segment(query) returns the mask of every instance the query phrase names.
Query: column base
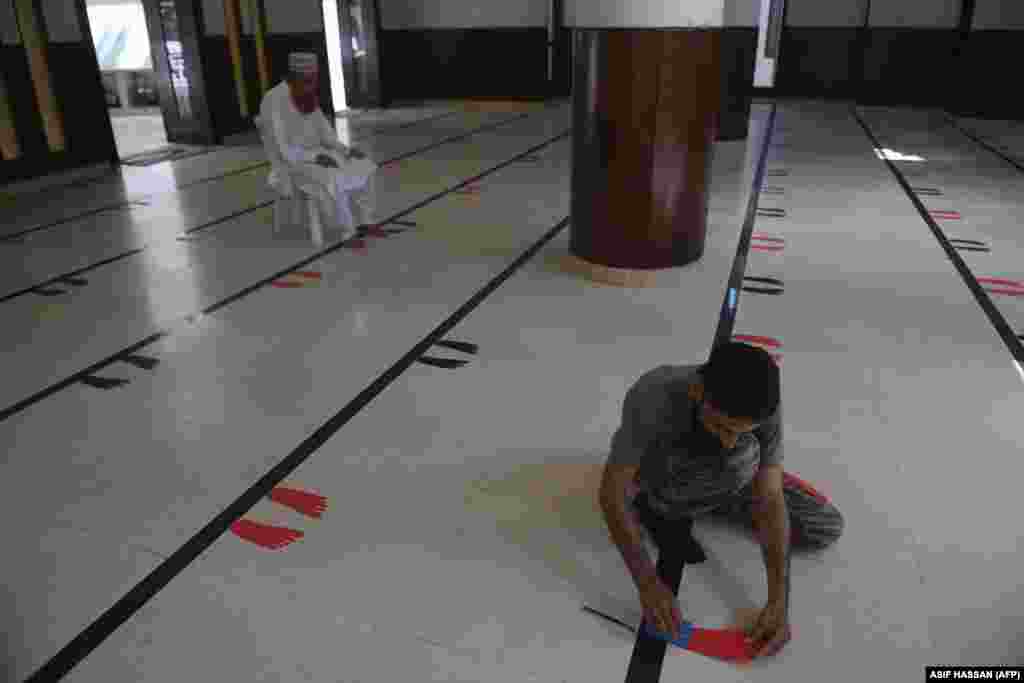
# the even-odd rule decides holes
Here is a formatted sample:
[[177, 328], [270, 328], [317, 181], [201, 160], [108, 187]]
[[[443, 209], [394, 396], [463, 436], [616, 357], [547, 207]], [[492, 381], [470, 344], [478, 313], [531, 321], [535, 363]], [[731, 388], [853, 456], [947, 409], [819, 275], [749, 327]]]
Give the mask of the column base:
[[567, 253], [562, 256], [560, 265], [563, 271], [569, 273], [580, 276], [597, 283], [612, 286], [634, 288], [657, 287], [660, 275], [676, 268], [644, 269], [628, 269], [611, 267], [587, 261], [571, 253]]

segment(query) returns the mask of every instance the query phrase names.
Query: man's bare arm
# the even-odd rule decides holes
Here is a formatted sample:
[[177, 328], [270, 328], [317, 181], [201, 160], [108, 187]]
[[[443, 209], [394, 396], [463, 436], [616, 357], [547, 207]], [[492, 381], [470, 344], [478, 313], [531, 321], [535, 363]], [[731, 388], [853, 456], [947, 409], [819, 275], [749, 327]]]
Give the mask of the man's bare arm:
[[605, 468], [600, 490], [599, 500], [612, 539], [620, 551], [638, 589], [644, 589], [657, 580], [656, 569], [643, 542], [643, 534], [640, 524], [630, 509], [631, 491], [639, 466], [629, 465], [609, 465]]

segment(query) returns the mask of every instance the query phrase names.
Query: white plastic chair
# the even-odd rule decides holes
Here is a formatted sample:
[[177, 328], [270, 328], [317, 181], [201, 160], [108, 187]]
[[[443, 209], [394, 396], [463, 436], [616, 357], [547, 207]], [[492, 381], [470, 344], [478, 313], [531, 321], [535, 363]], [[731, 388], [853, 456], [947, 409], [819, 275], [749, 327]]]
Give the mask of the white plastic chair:
[[[282, 227], [293, 222], [301, 223], [304, 213], [307, 219], [315, 246], [323, 246], [323, 234], [321, 220], [316, 200], [295, 187], [290, 174], [273, 141], [272, 134], [259, 115], [254, 118], [267, 157], [271, 164], [272, 171], [280, 180], [279, 186], [270, 185], [278, 195], [273, 207], [274, 217], [273, 234], [277, 234]], [[296, 211], [300, 212], [297, 221], [295, 215]]]

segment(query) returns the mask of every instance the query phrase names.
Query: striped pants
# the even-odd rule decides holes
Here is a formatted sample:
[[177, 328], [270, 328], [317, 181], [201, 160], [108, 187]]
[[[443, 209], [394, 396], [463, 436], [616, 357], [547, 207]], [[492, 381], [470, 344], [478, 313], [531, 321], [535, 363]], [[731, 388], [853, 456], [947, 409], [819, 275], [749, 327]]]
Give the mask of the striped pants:
[[[793, 551], [814, 551], [826, 548], [838, 539], [844, 529], [844, 519], [838, 510], [830, 501], [808, 484], [793, 475], [785, 473], [783, 483], [783, 491], [789, 515], [791, 533], [790, 546]], [[692, 520], [669, 521], [663, 518], [647, 504], [642, 494], [634, 501], [634, 510], [638, 519], [652, 536], [652, 540], [660, 547], [665, 542], [690, 542], [689, 532], [680, 538], [680, 531], [689, 531]], [[740, 491], [733, 502], [708, 514], [713, 517], [726, 519], [746, 528], [752, 528], [752, 490], [748, 487]]]

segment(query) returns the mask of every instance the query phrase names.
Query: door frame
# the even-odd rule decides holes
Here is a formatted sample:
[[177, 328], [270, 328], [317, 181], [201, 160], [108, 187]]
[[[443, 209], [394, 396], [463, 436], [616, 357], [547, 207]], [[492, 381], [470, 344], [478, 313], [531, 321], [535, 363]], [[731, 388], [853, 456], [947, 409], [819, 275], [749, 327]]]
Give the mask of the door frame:
[[346, 104], [352, 108], [373, 108], [385, 106], [381, 81], [380, 58], [380, 10], [378, 0], [359, 0], [362, 11], [362, 19], [365, 35], [362, 36], [366, 55], [362, 59], [362, 64], [357, 63], [352, 47], [352, 36], [358, 32], [358, 27], [353, 23], [349, 9], [350, 0], [334, 0], [337, 4], [344, 79]]
[[[102, 73], [96, 51], [95, 42], [88, 16], [86, 0], [76, 0], [74, 7], [80, 24], [83, 39], [88, 42], [95, 71], [95, 82], [100, 92], [104, 92]], [[114, 130], [107, 103], [104, 95], [105, 118], [106, 124], [103, 132], [109, 141], [111, 151], [110, 162], [115, 165], [120, 164], [120, 157], [118, 152]]]
[[220, 145], [220, 137], [214, 126], [207, 97], [202, 58], [202, 40], [204, 33], [204, 25], [201, 0], [172, 0], [179, 23], [179, 36], [182, 47], [182, 56], [190, 85], [189, 100], [193, 113], [191, 120], [184, 119], [178, 114], [177, 102], [171, 79], [169, 63], [164, 47], [164, 32], [159, 13], [159, 3], [166, 0], [141, 0], [146, 18], [152, 60], [156, 77], [158, 95], [168, 142], [198, 145]]

